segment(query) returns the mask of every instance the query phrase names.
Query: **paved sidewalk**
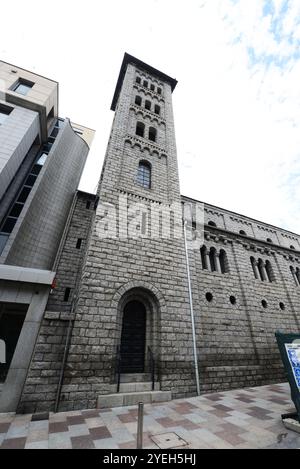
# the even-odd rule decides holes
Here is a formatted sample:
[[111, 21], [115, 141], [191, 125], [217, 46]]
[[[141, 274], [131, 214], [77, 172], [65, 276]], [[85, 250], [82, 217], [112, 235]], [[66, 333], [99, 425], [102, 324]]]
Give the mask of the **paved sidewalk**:
[[[144, 430], [144, 448], [212, 448], [300, 448], [300, 435], [285, 429], [281, 422], [280, 414], [294, 410], [291, 400], [287, 383], [268, 386], [238, 390], [173, 401], [163, 404], [145, 405]], [[49, 421], [31, 422], [31, 415], [0, 415], [0, 449], [59, 448], [87, 448], [118, 449], [136, 448], [137, 411], [136, 406], [102, 410], [88, 410], [51, 414]]]

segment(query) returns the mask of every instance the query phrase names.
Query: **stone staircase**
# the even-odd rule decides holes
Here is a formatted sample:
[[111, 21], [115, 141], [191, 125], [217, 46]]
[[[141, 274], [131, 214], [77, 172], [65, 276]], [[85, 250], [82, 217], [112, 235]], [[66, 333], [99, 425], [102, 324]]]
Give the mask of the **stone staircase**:
[[120, 381], [120, 392], [116, 393], [99, 396], [97, 402], [97, 408], [106, 408], [136, 405], [141, 402], [145, 403], [154, 403], [170, 401], [172, 397], [171, 391], [161, 391], [159, 382], [154, 382], [154, 391], [152, 388], [151, 376], [147, 374], [122, 374]]

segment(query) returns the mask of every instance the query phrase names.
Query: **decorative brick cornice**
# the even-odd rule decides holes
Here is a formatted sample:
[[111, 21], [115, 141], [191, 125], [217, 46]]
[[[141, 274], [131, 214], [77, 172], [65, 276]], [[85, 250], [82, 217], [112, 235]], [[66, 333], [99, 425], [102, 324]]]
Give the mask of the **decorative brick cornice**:
[[151, 156], [156, 154], [159, 158], [163, 157], [167, 158], [167, 153], [164, 148], [161, 147], [157, 145], [153, 144], [147, 140], [143, 139], [142, 137], [138, 137], [134, 136], [128, 134], [125, 138], [125, 143], [129, 143], [133, 149], [135, 147], [133, 146], [138, 146], [142, 152], [146, 150], [148, 150]]
[[160, 102], [164, 103], [165, 101], [162, 96], [151, 90], [136, 83], [133, 86], [133, 88], [137, 90], [139, 92], [143, 92], [146, 94], [144, 95], [148, 95], [152, 98], [156, 99]]
[[165, 119], [164, 119], [160, 116], [142, 107], [132, 104], [130, 106], [130, 110], [132, 110], [134, 111], [136, 115], [141, 114], [143, 118], [148, 117], [149, 117], [151, 122], [157, 122], [158, 125], [164, 125], [165, 127]]

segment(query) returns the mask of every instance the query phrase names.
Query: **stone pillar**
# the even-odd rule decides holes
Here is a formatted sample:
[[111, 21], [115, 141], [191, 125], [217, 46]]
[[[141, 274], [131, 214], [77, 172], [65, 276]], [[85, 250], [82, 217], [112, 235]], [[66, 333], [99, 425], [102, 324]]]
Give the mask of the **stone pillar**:
[[204, 254], [205, 262], [207, 270], [211, 271], [210, 259], [209, 255], [209, 251], [207, 249]]
[[255, 259], [252, 263], [254, 274], [256, 279], [260, 279], [260, 274], [258, 268], [258, 264], [256, 260]]
[[217, 251], [215, 254], [215, 261], [216, 271], [219, 273], [221, 273], [220, 255]]
[[265, 265], [262, 260], [260, 263], [259, 261], [259, 271], [261, 272], [262, 280], [267, 282], [268, 278], [266, 270]]

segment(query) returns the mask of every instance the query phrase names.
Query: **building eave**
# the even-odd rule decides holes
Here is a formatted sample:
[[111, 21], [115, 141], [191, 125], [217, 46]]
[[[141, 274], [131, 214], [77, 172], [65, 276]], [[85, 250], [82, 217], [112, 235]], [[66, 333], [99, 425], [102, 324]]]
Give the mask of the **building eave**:
[[177, 80], [167, 75], [151, 66], [129, 54], [125, 52], [121, 67], [111, 106], [111, 110], [115, 111], [118, 99], [128, 65], [129, 63], [133, 63], [143, 70], [148, 72], [150, 74], [155, 76], [161, 80], [169, 83], [171, 87], [172, 93], [177, 85]]

